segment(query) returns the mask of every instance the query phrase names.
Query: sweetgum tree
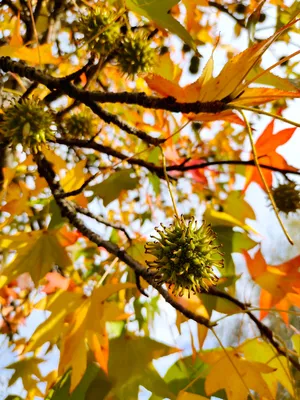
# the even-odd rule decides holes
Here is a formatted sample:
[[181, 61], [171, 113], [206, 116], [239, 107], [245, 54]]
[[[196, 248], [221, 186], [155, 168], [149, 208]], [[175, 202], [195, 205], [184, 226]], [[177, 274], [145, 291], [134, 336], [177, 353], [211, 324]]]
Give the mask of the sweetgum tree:
[[[5, 364], [11, 375], [3, 398], [50, 399], [204, 399], [215, 398], [233, 400], [299, 398], [299, 330], [297, 309], [300, 305], [300, 255], [269, 262], [264, 236], [259, 233], [260, 222], [251, 206], [256, 198], [247, 196], [249, 185], [266, 200], [259, 207], [276, 216], [274, 228], [281, 243], [295, 240], [286, 227], [288, 218], [295, 218], [300, 207], [298, 179], [300, 171], [276, 149], [290, 140], [300, 125], [297, 113], [291, 111], [300, 96], [299, 81], [299, 1], [274, 0], [266, 1], [149, 0], [65, 1], [49, 0], [1, 0], [0, 5], [0, 39], [1, 101], [0, 120], [1, 204], [0, 219], [1, 275], [0, 279], [1, 331], [13, 360]], [[161, 364], [152, 361], [174, 353], [167, 372], [163, 374]], [[271, 314], [281, 319], [282, 335], [271, 328]], [[17, 391], [22, 397], [8, 395]]]

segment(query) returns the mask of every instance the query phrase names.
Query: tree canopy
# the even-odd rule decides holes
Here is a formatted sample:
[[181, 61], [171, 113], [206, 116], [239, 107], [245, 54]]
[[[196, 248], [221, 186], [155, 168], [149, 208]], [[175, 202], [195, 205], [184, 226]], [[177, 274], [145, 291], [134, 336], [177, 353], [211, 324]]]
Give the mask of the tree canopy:
[[[295, 139], [300, 122], [294, 107], [300, 99], [299, 71], [299, 1], [275, 0], [264, 1], [152, 0], [1, 0], [0, 5], [0, 250], [0, 327], [3, 341], [11, 358], [4, 368], [11, 371], [3, 399], [135, 400], [140, 398], [182, 400], [221, 399], [236, 400], [259, 399], [295, 399], [299, 397], [300, 351], [299, 317], [300, 297], [300, 273], [299, 236], [289, 229], [289, 222], [297, 218], [300, 209], [299, 166], [290, 161], [291, 152], [283, 152], [278, 148]], [[292, 249], [272, 258], [265, 247], [266, 239], [260, 232], [262, 221], [253, 208], [262, 192], [264, 200], [258, 207], [274, 216], [274, 230], [283, 249], [285, 240]], [[160, 367], [163, 356], [173, 357], [165, 374]]]

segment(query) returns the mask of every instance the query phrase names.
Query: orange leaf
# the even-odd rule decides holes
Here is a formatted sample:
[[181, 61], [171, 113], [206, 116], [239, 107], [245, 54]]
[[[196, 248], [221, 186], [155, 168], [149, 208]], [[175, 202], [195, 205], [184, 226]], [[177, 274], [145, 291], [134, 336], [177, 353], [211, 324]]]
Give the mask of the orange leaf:
[[43, 44], [33, 48], [30, 48], [23, 45], [23, 41], [20, 32], [20, 17], [17, 18], [15, 27], [13, 35], [10, 41], [9, 45], [2, 46], [0, 49], [0, 56], [7, 56], [17, 58], [32, 64], [58, 64], [61, 62], [61, 58], [54, 57], [52, 54], [52, 44]]
[[[250, 83], [255, 82], [255, 76], [247, 83], [245, 80], [249, 73], [260, 60], [262, 56], [269, 47], [280, 35], [294, 24], [298, 20], [294, 20], [280, 29], [267, 39], [260, 42], [231, 58], [225, 65], [217, 77], [212, 77], [213, 65], [213, 52], [200, 77], [197, 81], [184, 87], [179, 86], [177, 82], [171, 81], [158, 75], [152, 74], [145, 75], [144, 78], [150, 88], [165, 97], [172, 96], [179, 102], [186, 103], [192, 103], [198, 101], [203, 102], [224, 101], [225, 104], [250, 105], [262, 104], [280, 98], [287, 97], [291, 98], [300, 97], [300, 90], [290, 91], [266, 88], [247, 88]], [[188, 117], [192, 119], [207, 121], [219, 120], [223, 119], [245, 125], [230, 109], [216, 114], [210, 113], [189, 114]], [[263, 76], [263, 71], [259, 71], [258, 77]]]
[[[264, 309], [270, 309], [273, 307], [280, 310], [288, 310], [295, 298], [289, 294], [296, 294], [300, 287], [300, 273], [298, 269], [300, 265], [300, 255], [284, 263], [275, 266], [271, 266], [266, 263], [262, 254], [259, 250], [252, 259], [248, 253], [244, 252], [245, 257], [248, 269], [253, 280], [262, 288], [260, 298], [260, 307]], [[285, 323], [288, 323], [288, 313], [282, 311], [281, 315]], [[268, 313], [268, 310], [262, 310], [260, 316], [262, 320]]]
[[244, 80], [254, 65], [260, 61], [261, 57], [273, 42], [286, 30], [293, 25], [297, 21], [293, 21], [280, 29], [267, 39], [260, 42], [231, 58], [223, 68], [219, 75], [215, 78], [212, 78], [202, 89], [199, 100], [204, 102], [206, 101], [221, 100], [229, 96], [233, 99], [239, 95], [242, 89]]
[[[274, 134], [274, 120], [272, 120], [267, 126], [261, 135], [258, 139], [255, 145], [257, 152], [258, 157], [261, 164], [267, 165], [278, 168], [287, 169], [291, 171], [297, 171], [297, 168], [289, 165], [281, 155], [276, 152], [277, 148], [278, 147], [286, 143], [292, 136], [297, 128], [291, 128], [282, 130]], [[245, 184], [244, 191], [247, 189], [251, 182], [256, 182], [264, 191], [265, 188], [256, 167], [252, 166], [247, 166], [246, 171], [246, 180]], [[268, 170], [264, 170], [264, 176], [267, 182], [268, 186], [271, 186], [273, 181], [272, 171]]]
[[43, 292], [48, 294], [53, 293], [58, 289], [66, 290], [70, 290], [75, 287], [75, 285], [73, 281], [69, 278], [67, 278], [63, 276], [57, 272], [50, 272], [46, 274], [45, 279], [47, 282], [43, 289]]
[[272, 101], [284, 98], [300, 98], [300, 91], [289, 91], [271, 88], [247, 88], [241, 96], [230, 102], [230, 104], [241, 106], [245, 105], [249, 106], [253, 106], [266, 103]]

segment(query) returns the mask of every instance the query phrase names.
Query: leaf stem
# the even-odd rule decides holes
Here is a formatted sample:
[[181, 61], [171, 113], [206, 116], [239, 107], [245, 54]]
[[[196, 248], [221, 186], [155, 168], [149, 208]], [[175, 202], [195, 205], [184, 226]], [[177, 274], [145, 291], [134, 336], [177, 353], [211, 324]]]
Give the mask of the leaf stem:
[[281, 59], [277, 62], [265, 70], [264, 70], [259, 73], [254, 77], [251, 80], [247, 81], [242, 85], [238, 89], [238, 93], [241, 93], [247, 86], [248, 88], [250, 84], [254, 82], [258, 79], [265, 74], [269, 72], [277, 66], [282, 64], [300, 53], [300, 50], [298, 50], [290, 55], [285, 57]]
[[263, 183], [268, 196], [274, 210], [275, 214], [282, 229], [288, 241], [293, 245], [294, 243], [287, 231], [280, 217], [274, 198], [268, 185], [265, 178], [261, 168], [260, 167], [257, 153], [254, 141], [251, 127], [247, 119], [245, 114], [241, 108], [240, 110], [239, 110], [245, 122], [252, 149], [254, 161], [261, 179]]
[[211, 329], [212, 332], [216, 338], [222, 349], [226, 355], [227, 359], [228, 358], [234, 369], [240, 378], [243, 384], [247, 390], [251, 399], [254, 400], [254, 398], [243, 377], [234, 363], [231, 358], [226, 349], [223, 345], [220, 339], [215, 331], [213, 327]]
[[231, 106], [230, 103], [228, 108], [233, 109], [235, 109], [241, 112], [241, 114], [243, 110], [250, 111], [259, 114], [268, 116], [279, 120], [286, 123], [293, 125], [297, 127], [300, 127], [300, 123], [293, 121], [278, 115], [270, 113], [269, 112], [254, 108], [245, 106], [237, 106], [232, 104]]
[[171, 198], [174, 211], [177, 218], [179, 218], [179, 214], [177, 209], [176, 202], [175, 202], [171, 186], [169, 178], [167, 173], [166, 166], [166, 161], [165, 156], [163, 150], [161, 146], [159, 146], [162, 156], [163, 168], [164, 176], [167, 183], [169, 193]]

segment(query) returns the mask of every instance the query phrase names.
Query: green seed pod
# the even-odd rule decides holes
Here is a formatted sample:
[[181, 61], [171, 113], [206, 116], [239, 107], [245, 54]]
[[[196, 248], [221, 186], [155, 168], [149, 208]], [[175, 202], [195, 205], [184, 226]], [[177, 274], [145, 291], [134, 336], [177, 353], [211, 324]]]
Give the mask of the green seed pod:
[[79, 113], [74, 113], [64, 120], [64, 126], [68, 136], [73, 137], [79, 138], [84, 137], [92, 137], [95, 133], [95, 126], [93, 116], [85, 112], [81, 112]]
[[84, 35], [84, 39], [88, 44], [90, 49], [97, 51], [101, 55], [105, 56], [109, 53], [114, 49], [115, 49], [120, 39], [120, 32], [121, 26], [118, 22], [114, 21], [115, 15], [103, 7], [99, 7], [94, 10], [87, 15], [82, 17], [79, 23], [78, 28], [80, 32]]
[[43, 103], [43, 102], [38, 99], [26, 99], [19, 103], [17, 102], [11, 106], [4, 110], [3, 120], [0, 124], [0, 129], [4, 137], [9, 140], [12, 148], [16, 148], [17, 144], [22, 144], [24, 151], [28, 149], [35, 153], [39, 151], [42, 144], [54, 139], [54, 133], [51, 128], [54, 123], [53, 118], [51, 113]]
[[[216, 284], [218, 279], [213, 270], [213, 267], [223, 268], [223, 263], [222, 254], [219, 250], [220, 246], [214, 244], [216, 236], [211, 227], [204, 222], [199, 229], [193, 217], [188, 223], [184, 220], [183, 216], [179, 217], [175, 216], [174, 222], [167, 228], [161, 224], [162, 229], [155, 228], [160, 235], [155, 242], [147, 242], [145, 246], [145, 252], [155, 257], [155, 261], [147, 262], [148, 268], [153, 274], [153, 279], [159, 284], [166, 283], [169, 287], [173, 286], [173, 294], [182, 296], [186, 288], [189, 297], [191, 293], [195, 293], [208, 290], [210, 286]], [[168, 244], [173, 243], [172, 249]]]
[[150, 71], [155, 64], [156, 60], [156, 51], [150, 45], [150, 43], [147, 38], [143, 32], [139, 32], [135, 33], [130, 32], [121, 42], [117, 56], [118, 63], [120, 67], [124, 73], [132, 77], [138, 73], [146, 72]]
[[300, 191], [296, 187], [296, 183], [292, 181], [284, 184], [280, 184], [277, 188], [272, 188], [272, 193], [278, 210], [287, 214], [295, 212], [300, 209]]

